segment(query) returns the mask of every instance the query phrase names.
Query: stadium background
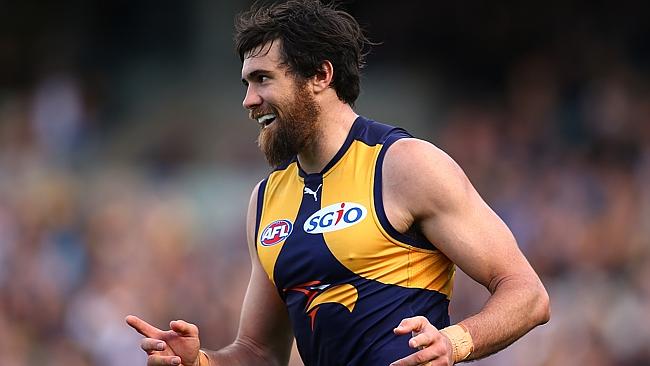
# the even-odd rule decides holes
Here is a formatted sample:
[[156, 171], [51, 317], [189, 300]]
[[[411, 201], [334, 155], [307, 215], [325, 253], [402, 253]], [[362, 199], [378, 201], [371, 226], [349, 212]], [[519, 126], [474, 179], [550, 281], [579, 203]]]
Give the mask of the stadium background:
[[[255, 145], [257, 127], [241, 108], [240, 63], [232, 48], [232, 20], [250, 1], [164, 1], [142, 0], [37, 2], [37, 0], [3, 1], [0, 12], [0, 338], [2, 365], [145, 365], [137, 334], [125, 325], [122, 317], [132, 312], [164, 328], [170, 319], [182, 318], [200, 325], [204, 345], [216, 349], [234, 338], [249, 268], [244, 235], [245, 210], [251, 188], [268, 170]], [[344, 6], [360, 20], [373, 40], [384, 42], [370, 54], [357, 111], [367, 116], [402, 126], [443, 148], [459, 162], [479, 191], [512, 228], [521, 247], [542, 278], [552, 298], [553, 319], [508, 349], [475, 365], [642, 365], [650, 358], [650, 45], [649, 2], [503, 1], [412, 1], [345, 1]], [[451, 312], [456, 320], [479, 309], [488, 294], [460, 275]]]

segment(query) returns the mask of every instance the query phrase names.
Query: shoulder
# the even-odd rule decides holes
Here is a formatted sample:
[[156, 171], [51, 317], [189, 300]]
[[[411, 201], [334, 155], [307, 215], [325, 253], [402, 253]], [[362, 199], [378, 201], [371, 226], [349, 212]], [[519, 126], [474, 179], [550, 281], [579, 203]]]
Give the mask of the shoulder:
[[462, 178], [466, 176], [458, 164], [445, 152], [431, 143], [420, 139], [412, 138], [403, 138], [394, 142], [387, 151], [385, 156], [384, 169], [391, 173], [414, 178], [420, 177], [425, 179]]
[[256, 184], [252, 190], [249, 202], [248, 211], [253, 213], [256, 211], [258, 196], [259, 198], [259, 191], [261, 186], [266, 182], [268, 178], [260, 181]]
[[422, 204], [426, 204], [428, 209], [441, 209], [446, 203], [464, 193], [468, 189], [472, 188], [462, 168], [445, 152], [429, 142], [414, 138], [404, 138], [396, 141], [387, 150], [382, 169], [383, 179], [383, 185], [402, 201], [417, 210]]

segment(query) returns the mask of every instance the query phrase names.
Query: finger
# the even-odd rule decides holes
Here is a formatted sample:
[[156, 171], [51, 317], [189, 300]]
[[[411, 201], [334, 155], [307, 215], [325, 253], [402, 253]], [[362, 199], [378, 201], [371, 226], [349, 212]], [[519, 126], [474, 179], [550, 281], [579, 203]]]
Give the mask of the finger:
[[198, 327], [195, 325], [181, 320], [170, 321], [170, 328], [176, 332], [183, 336], [189, 336], [198, 337]]
[[420, 332], [425, 326], [430, 324], [426, 318], [422, 316], [415, 316], [417, 317], [406, 318], [402, 320], [398, 326], [394, 329], [394, 333], [399, 335], [406, 334], [409, 332]]
[[162, 351], [166, 348], [166, 344], [162, 341], [157, 339], [149, 338], [144, 338], [141, 342], [141, 347], [147, 354], [151, 354], [156, 351]]
[[126, 323], [136, 330], [139, 333], [146, 337], [157, 338], [162, 332], [161, 330], [153, 326], [137, 317], [132, 315], [128, 315], [125, 319]]
[[433, 344], [436, 340], [436, 335], [431, 331], [427, 331], [413, 337], [409, 341], [409, 346], [412, 348], [427, 347]]
[[147, 366], [161, 366], [176, 365], [180, 365], [181, 361], [181, 358], [177, 356], [168, 356], [154, 355], [150, 355], [147, 360]]
[[392, 366], [411, 366], [426, 365], [430, 365], [430, 361], [434, 361], [440, 357], [433, 352], [432, 352], [430, 348], [426, 348], [394, 362], [389, 365]]

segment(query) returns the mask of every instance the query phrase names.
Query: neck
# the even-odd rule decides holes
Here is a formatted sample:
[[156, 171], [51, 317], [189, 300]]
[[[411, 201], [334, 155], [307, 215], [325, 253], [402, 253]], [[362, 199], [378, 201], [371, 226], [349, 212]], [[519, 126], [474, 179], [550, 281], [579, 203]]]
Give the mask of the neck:
[[321, 172], [339, 150], [345, 141], [354, 122], [358, 116], [348, 104], [338, 102], [335, 106], [324, 108], [321, 113], [317, 122], [320, 127], [318, 142], [314, 146], [302, 151], [298, 155], [298, 160], [302, 169], [308, 174]]

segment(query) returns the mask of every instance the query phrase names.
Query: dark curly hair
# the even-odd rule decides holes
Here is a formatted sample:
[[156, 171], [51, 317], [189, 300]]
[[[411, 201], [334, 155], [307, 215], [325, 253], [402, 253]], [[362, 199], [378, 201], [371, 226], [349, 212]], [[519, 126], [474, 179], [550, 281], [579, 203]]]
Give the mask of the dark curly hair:
[[291, 0], [278, 4], [263, 5], [259, 2], [253, 5], [251, 9], [238, 15], [235, 21], [235, 46], [242, 62], [249, 51], [269, 52], [267, 47], [259, 47], [280, 39], [283, 62], [291, 72], [304, 78], [310, 78], [322, 71], [322, 63], [327, 60], [332, 63], [334, 71], [332, 85], [339, 99], [353, 106], [360, 93], [360, 70], [364, 65], [364, 59], [372, 44], [364, 34], [357, 21], [348, 13], [338, 9], [332, 4], [324, 4], [317, 0]]

